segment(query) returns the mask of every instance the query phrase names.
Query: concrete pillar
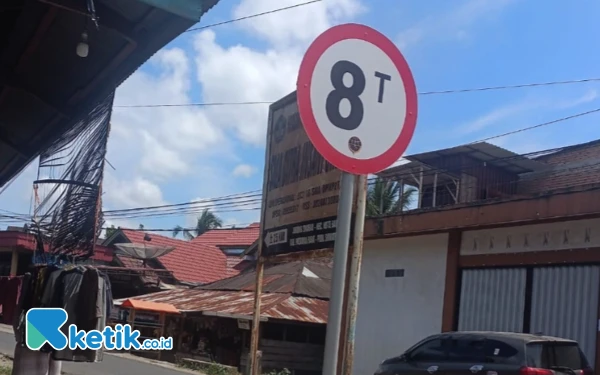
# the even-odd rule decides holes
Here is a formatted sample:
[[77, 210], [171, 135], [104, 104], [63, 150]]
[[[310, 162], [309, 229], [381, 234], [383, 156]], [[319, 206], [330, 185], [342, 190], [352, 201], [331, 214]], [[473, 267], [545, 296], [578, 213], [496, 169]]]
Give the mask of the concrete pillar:
[[16, 247], [12, 249], [11, 264], [10, 272], [10, 276], [17, 276], [18, 265], [19, 255], [17, 248]]

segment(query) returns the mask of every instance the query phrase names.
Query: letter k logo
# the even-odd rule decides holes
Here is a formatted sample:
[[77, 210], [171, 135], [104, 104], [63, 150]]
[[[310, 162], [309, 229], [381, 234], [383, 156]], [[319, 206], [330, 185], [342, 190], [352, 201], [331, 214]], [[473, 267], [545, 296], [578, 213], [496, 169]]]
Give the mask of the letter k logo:
[[60, 329], [66, 323], [68, 316], [67, 312], [63, 309], [57, 308], [31, 308], [26, 315], [26, 346], [31, 350], [39, 350], [46, 342], [56, 350], [61, 350], [68, 346], [68, 338]]

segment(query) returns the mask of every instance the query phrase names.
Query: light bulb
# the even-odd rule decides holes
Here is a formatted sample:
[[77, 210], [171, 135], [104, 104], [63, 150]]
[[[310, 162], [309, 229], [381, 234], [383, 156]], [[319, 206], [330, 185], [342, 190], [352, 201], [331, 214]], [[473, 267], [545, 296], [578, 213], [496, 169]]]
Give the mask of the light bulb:
[[77, 44], [76, 51], [77, 55], [82, 58], [84, 58], [88, 56], [89, 52], [89, 46], [87, 42], [88, 40], [88, 36], [86, 32], [81, 33], [81, 41]]
[[84, 58], [88, 56], [89, 50], [89, 46], [88, 44], [84, 42], [79, 42], [76, 48], [76, 52], [78, 56]]

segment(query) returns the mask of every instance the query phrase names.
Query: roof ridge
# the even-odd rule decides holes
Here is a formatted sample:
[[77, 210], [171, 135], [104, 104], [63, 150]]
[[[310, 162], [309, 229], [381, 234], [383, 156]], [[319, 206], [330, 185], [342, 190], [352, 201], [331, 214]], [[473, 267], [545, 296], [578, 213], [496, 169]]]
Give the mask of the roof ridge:
[[125, 228], [120, 228], [120, 230], [124, 231], [128, 231], [138, 233], [143, 233], [144, 235], [148, 234], [150, 236], [155, 236], [163, 238], [169, 240], [185, 243], [191, 243], [191, 241], [176, 238], [154, 233], [155, 232], [148, 232], [140, 230]]

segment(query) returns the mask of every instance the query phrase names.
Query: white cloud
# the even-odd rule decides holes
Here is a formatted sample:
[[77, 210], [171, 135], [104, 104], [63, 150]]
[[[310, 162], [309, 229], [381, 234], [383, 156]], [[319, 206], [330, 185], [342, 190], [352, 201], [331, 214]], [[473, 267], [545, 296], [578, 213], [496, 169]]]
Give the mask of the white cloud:
[[580, 105], [586, 104], [597, 100], [599, 96], [597, 90], [591, 89], [584, 94], [577, 97], [577, 98], [560, 101], [556, 104], [556, 108], [563, 109], [567, 109], [576, 107]]
[[233, 176], [238, 177], [243, 177], [248, 178], [252, 176], [256, 171], [256, 170], [257, 169], [250, 165], [246, 164], [240, 164], [234, 168], [233, 173], [232, 171]]
[[402, 50], [416, 45], [420, 45], [427, 40], [441, 39], [462, 40], [469, 37], [469, 29], [478, 23], [497, 15], [518, 0], [467, 0], [457, 7], [453, 1], [451, 10], [445, 13], [431, 16], [425, 18], [400, 33], [396, 40], [398, 45]]
[[592, 102], [599, 98], [596, 90], [592, 89], [574, 98], [544, 98], [540, 97], [534, 98], [527, 98], [495, 108], [488, 112], [460, 126], [458, 131], [463, 134], [475, 133], [489, 128], [495, 125], [503, 125], [503, 122], [522, 114], [536, 110], [552, 111], [570, 109]]
[[[252, 36], [256, 36], [268, 42], [265, 50], [253, 49], [240, 44], [225, 48], [219, 44], [217, 34], [211, 30], [199, 33], [195, 38], [197, 77], [202, 86], [202, 95], [205, 102], [248, 102], [277, 100], [295, 90], [295, 86], [300, 61], [309, 42], [321, 32], [335, 24], [357, 15], [365, 9], [358, 0], [324, 0], [320, 2], [239, 22], [238, 26]], [[220, 128], [233, 130], [237, 138], [246, 143], [259, 146], [264, 146], [268, 114], [268, 105], [248, 105], [236, 107], [213, 107], [206, 111], [212, 123]], [[242, 0], [233, 10], [233, 18], [254, 14], [273, 9], [275, 2], [268, 0]], [[278, 8], [296, 4], [298, 0], [282, 0], [276, 3]]]
[[[196, 62], [198, 68], [197, 77], [202, 86], [203, 99], [207, 102], [242, 102], [271, 101], [276, 100], [288, 94], [295, 89], [295, 83], [301, 55], [298, 51], [286, 50], [275, 50], [271, 49], [264, 52], [260, 52], [241, 45], [237, 45], [229, 48], [223, 48], [217, 42], [215, 33], [211, 30], [200, 33], [195, 39], [195, 48], [197, 53]], [[247, 105], [236, 107], [213, 107], [206, 112], [215, 125], [221, 128], [233, 130], [238, 139], [249, 144], [264, 145], [268, 114], [268, 105]]]
[[115, 178], [110, 175], [105, 174], [105, 178], [103, 188], [103, 193], [104, 209], [119, 209], [144, 207], [167, 204], [163, 199], [161, 188], [158, 185], [142, 177], [134, 177], [133, 179], [121, 180]]
[[[112, 135], [109, 147], [109, 160], [113, 160], [113, 155], [118, 154], [131, 166], [129, 156], [133, 155], [140, 160], [141, 167], [151, 174], [157, 173], [156, 178], [165, 178], [191, 172], [186, 164], [191, 163], [197, 154], [214, 152], [216, 146], [224, 143], [224, 135], [219, 128], [210, 123], [203, 110], [193, 107], [156, 107], [152, 108], [115, 108], [112, 120]], [[159, 75], [152, 75], [142, 71], [136, 71], [117, 91], [115, 105], [180, 104], [191, 103], [190, 92], [193, 75], [190, 59], [182, 49], [174, 48], [160, 51], [149, 62], [159, 71]]]
[[182, 160], [182, 156], [175, 150], [166, 146], [160, 141], [147, 132], [148, 131], [141, 130], [142, 142], [144, 150], [146, 150], [145, 156], [141, 161], [141, 166], [144, 171], [147, 172], [157, 179], [167, 178], [174, 175], [181, 175], [187, 173], [189, 169], [188, 165]]
[[513, 103], [500, 107], [494, 109], [461, 126], [459, 132], [466, 134], [477, 132], [487, 128], [492, 125], [496, 124], [501, 121], [514, 116], [525, 111], [532, 109], [539, 106], [538, 102], [521, 101], [521, 102]]
[[[245, 21], [239, 24], [242, 28], [262, 38], [277, 48], [285, 48], [291, 46], [303, 46], [309, 43], [319, 34], [335, 24], [358, 15], [367, 9], [357, 0], [324, 0], [319, 2], [286, 11], [274, 13]], [[234, 19], [271, 10], [275, 7], [281, 8], [298, 4], [298, 0], [282, 0], [275, 2], [271, 0], [242, 0], [233, 10]]]

